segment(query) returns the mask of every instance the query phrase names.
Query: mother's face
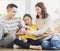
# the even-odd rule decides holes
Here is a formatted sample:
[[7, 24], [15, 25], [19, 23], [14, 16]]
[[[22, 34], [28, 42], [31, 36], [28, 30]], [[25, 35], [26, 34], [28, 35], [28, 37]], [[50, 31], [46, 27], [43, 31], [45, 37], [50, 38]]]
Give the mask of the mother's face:
[[39, 16], [41, 13], [41, 8], [37, 6], [34, 8], [36, 8], [36, 12]]

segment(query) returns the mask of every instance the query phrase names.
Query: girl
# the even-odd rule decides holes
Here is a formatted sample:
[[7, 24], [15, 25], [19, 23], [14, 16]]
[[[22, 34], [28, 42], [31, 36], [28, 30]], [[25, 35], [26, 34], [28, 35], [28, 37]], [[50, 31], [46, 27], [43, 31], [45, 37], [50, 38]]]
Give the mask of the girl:
[[[42, 48], [40, 45], [42, 41], [39, 39], [37, 39], [35, 35], [30, 35], [25, 32], [28, 31], [37, 30], [38, 29], [36, 25], [34, 24], [32, 24], [32, 18], [29, 14], [25, 14], [23, 18], [25, 25], [24, 27], [21, 27], [17, 33], [20, 34], [19, 39], [23, 41], [25, 43], [37, 46], [40, 46], [41, 47], [40, 50], [42, 50]], [[19, 46], [18, 45], [14, 45], [14, 48], [19, 48]]]

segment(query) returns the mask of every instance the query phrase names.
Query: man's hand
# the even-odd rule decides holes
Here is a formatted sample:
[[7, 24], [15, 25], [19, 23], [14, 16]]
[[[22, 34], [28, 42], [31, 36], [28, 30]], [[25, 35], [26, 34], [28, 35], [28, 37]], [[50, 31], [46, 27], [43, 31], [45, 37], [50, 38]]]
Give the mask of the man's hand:
[[4, 33], [7, 35], [8, 35], [11, 33], [9, 32]]

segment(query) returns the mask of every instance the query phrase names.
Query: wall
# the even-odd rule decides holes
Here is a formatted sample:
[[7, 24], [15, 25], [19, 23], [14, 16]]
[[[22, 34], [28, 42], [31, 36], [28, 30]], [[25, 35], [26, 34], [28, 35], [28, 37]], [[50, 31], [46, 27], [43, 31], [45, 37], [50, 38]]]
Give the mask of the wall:
[[0, 0], [0, 16], [1, 14], [4, 15], [6, 14], [6, 7], [9, 3], [13, 3], [17, 5], [18, 7], [18, 11], [16, 15], [18, 17], [24, 17], [22, 16], [26, 13], [30, 13], [32, 15], [33, 19], [33, 24], [35, 22], [35, 18], [36, 14], [35, 9], [35, 4], [38, 2], [44, 2], [45, 5], [49, 14], [50, 16], [51, 14], [51, 19], [54, 20], [59, 17], [60, 13], [59, 9], [60, 11], [60, 0]]

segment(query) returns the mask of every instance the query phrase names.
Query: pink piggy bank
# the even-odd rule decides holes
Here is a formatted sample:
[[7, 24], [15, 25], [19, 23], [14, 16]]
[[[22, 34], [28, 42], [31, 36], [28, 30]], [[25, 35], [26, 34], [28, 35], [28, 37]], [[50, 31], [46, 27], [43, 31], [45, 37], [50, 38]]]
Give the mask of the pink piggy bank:
[[21, 28], [21, 31], [24, 35], [26, 32], [25, 28]]

